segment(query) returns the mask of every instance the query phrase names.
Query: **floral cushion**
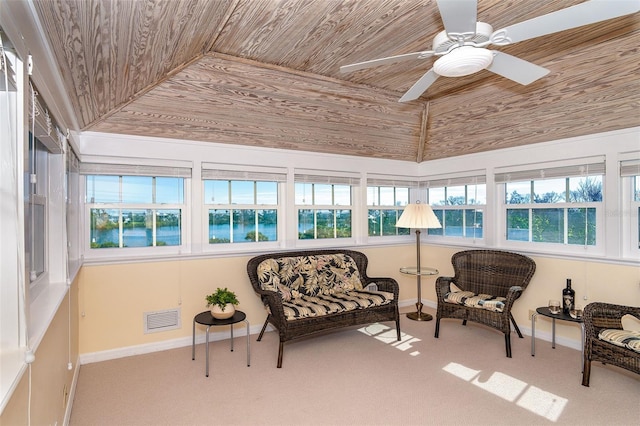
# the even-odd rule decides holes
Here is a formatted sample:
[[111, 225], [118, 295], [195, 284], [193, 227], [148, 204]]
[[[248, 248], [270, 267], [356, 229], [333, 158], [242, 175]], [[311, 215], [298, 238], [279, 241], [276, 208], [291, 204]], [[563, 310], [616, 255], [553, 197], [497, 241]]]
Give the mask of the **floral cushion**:
[[625, 347], [634, 351], [640, 353], [640, 332], [632, 330], [608, 329], [604, 329], [598, 335], [599, 339], [621, 347]]
[[267, 259], [260, 263], [257, 271], [262, 290], [278, 291], [281, 295], [284, 302], [304, 296], [329, 295], [363, 289], [362, 282], [356, 263], [350, 256], [340, 253], [335, 254], [300, 256]]
[[451, 291], [445, 295], [445, 302], [463, 305], [470, 307], [474, 307], [496, 312], [503, 312], [506, 298], [502, 297], [497, 297], [486, 294], [476, 294], [470, 291]]

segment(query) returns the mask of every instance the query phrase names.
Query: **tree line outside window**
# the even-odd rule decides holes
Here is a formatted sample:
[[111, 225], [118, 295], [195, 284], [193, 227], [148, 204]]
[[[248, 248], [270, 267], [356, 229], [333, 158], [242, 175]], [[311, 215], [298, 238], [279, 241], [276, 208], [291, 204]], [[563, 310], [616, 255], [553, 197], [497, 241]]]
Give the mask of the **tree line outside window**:
[[506, 236], [506, 240], [577, 245], [596, 245], [596, 212], [602, 203], [603, 197], [602, 176], [585, 176], [544, 180], [532, 180], [506, 183]]

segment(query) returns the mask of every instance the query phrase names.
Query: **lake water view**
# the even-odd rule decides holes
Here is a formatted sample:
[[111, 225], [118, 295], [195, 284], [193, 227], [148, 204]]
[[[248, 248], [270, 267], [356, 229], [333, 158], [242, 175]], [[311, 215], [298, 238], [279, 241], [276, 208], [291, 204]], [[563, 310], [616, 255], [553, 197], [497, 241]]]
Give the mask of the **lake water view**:
[[[139, 228], [126, 228], [123, 232], [123, 244], [127, 247], [147, 247], [152, 245], [153, 238], [150, 230], [141, 227]], [[169, 246], [180, 245], [180, 230], [178, 226], [167, 226], [157, 228], [157, 234], [156, 241], [164, 243]], [[93, 230], [92, 235], [92, 243], [100, 244], [111, 243], [117, 246], [119, 239], [119, 229], [115, 228], [107, 230]], [[229, 227], [226, 225], [209, 225], [209, 238], [230, 239]], [[233, 238], [234, 242], [245, 242], [248, 233], [255, 229], [244, 226], [234, 226], [233, 233]], [[266, 236], [270, 242], [277, 240], [277, 225], [268, 225], [260, 226], [259, 232]]]

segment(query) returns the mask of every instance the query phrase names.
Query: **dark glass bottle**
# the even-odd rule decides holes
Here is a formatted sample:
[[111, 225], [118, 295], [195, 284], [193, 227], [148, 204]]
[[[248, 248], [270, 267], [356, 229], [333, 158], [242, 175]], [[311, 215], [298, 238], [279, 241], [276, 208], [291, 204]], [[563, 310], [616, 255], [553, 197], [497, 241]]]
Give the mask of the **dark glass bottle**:
[[571, 287], [571, 279], [566, 279], [566, 288], [563, 289], [562, 294], [562, 300], [563, 312], [565, 315], [569, 315], [570, 311], [573, 307], [575, 302], [575, 291]]

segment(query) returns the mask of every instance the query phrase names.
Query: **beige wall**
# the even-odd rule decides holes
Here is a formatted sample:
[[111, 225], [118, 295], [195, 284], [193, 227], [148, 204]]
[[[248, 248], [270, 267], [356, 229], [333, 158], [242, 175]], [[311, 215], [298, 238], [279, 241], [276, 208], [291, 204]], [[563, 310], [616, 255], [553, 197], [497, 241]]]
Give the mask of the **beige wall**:
[[[65, 414], [71, 395], [71, 388], [75, 369], [79, 368], [78, 361], [78, 313], [77, 309], [78, 291], [78, 280], [75, 280], [56, 313], [35, 353], [35, 360], [31, 365], [31, 399], [29, 404], [29, 371], [26, 370], [0, 418], [0, 424], [6, 426], [28, 425], [29, 405], [31, 425], [46, 425], [63, 424]], [[67, 365], [70, 360], [73, 365], [73, 370], [68, 370]]]
[[[237, 293], [240, 303], [238, 308], [246, 312], [252, 327], [262, 325], [266, 315], [258, 297], [253, 292], [246, 273], [246, 264], [250, 256], [237, 257], [93, 266], [84, 266], [81, 273], [79, 302], [80, 320], [80, 354], [95, 353], [191, 336], [193, 316], [206, 309], [205, 295], [220, 287], [228, 287]], [[514, 316], [523, 331], [530, 329], [529, 310], [546, 305], [550, 298], [559, 298], [567, 278], [572, 278], [576, 296], [583, 305], [591, 301], [605, 301], [623, 304], [640, 305], [640, 268], [602, 263], [564, 260], [532, 256], [537, 264], [537, 271], [529, 287], [515, 305]], [[358, 248], [368, 255], [370, 261], [368, 272], [369, 276], [391, 276], [400, 282], [400, 299], [407, 304], [416, 303], [416, 277], [400, 275], [398, 267], [415, 265], [415, 245], [381, 248]], [[143, 312], [182, 307], [182, 329], [148, 334], [143, 334]], [[441, 276], [453, 273], [449, 257], [459, 249], [424, 245], [422, 249], [422, 265], [438, 268]], [[557, 336], [579, 341], [580, 333], [578, 326], [557, 322]], [[424, 304], [435, 306], [434, 278], [428, 277], [422, 279]], [[550, 321], [539, 320], [536, 330], [541, 333], [550, 332]], [[581, 300], [587, 294], [589, 301]]]

